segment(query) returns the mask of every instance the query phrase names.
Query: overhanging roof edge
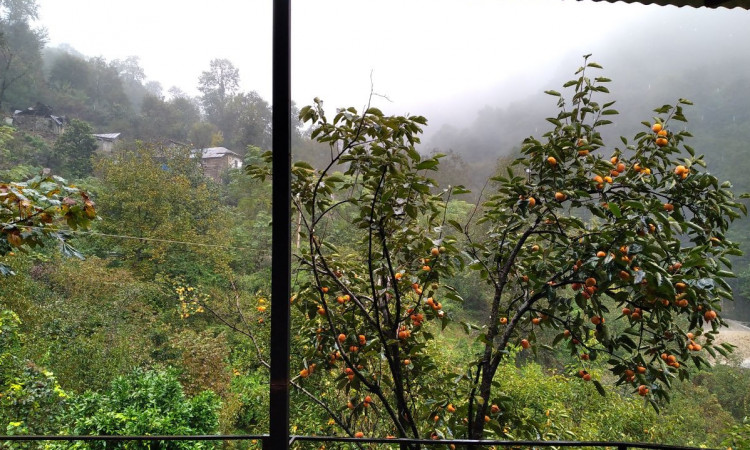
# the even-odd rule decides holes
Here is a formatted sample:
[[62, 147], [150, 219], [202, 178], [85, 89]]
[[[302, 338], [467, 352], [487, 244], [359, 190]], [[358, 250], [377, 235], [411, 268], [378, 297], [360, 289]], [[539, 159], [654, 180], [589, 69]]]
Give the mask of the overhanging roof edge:
[[626, 3], [654, 4], [662, 6], [669, 6], [701, 8], [725, 8], [729, 9], [738, 8], [750, 10], [750, 0], [590, 0], [588, 1], [601, 2], [617, 3], [621, 2]]

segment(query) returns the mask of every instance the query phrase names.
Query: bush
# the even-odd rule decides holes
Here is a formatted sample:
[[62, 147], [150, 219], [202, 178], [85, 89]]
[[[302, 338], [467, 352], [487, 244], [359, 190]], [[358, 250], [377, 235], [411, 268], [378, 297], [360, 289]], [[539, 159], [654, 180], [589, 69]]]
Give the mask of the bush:
[[[37, 366], [33, 362], [22, 357], [22, 337], [19, 331], [21, 322], [16, 314], [7, 310], [0, 310], [0, 435], [35, 434], [53, 434], [58, 432], [60, 419], [67, 395], [60, 387], [54, 374]], [[16, 443], [14, 448], [26, 448], [26, 446]]]
[[[204, 391], [192, 398], [186, 397], [174, 371], [147, 371], [139, 369], [127, 376], [116, 379], [107, 392], [101, 393], [88, 392], [72, 399], [69, 414], [68, 434], [83, 435], [194, 435], [215, 433], [218, 427], [218, 419], [217, 410], [220, 404], [218, 397], [212, 391]], [[94, 442], [77, 442], [71, 448], [104, 448], [143, 449], [150, 448], [151, 442], [120, 442], [116, 443]], [[214, 442], [161, 441], [158, 448], [163, 449], [211, 449], [216, 447]]]
[[750, 377], [748, 376], [747, 369], [725, 365], [717, 364], [708, 371], [698, 374], [694, 379], [694, 383], [700, 386], [704, 386], [707, 390], [714, 394], [724, 409], [731, 413], [734, 418], [741, 421], [745, 417], [750, 416]]

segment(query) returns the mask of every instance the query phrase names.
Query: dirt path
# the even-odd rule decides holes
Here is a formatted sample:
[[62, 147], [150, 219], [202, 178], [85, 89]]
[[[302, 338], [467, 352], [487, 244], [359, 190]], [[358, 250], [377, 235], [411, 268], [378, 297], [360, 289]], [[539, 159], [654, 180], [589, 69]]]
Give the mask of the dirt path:
[[740, 358], [742, 367], [750, 368], [750, 327], [743, 323], [732, 320], [726, 320], [730, 328], [721, 328], [718, 338], [716, 340], [717, 343], [726, 342], [733, 344], [737, 347], [734, 351], [734, 355]]

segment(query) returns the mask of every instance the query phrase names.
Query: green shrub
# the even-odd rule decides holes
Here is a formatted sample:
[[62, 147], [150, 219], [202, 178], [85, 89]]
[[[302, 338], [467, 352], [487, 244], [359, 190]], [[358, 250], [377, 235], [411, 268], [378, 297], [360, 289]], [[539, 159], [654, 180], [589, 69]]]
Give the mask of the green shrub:
[[[212, 391], [204, 391], [192, 398], [186, 397], [174, 371], [147, 371], [139, 369], [127, 376], [117, 378], [111, 385], [110, 389], [104, 393], [88, 392], [72, 399], [69, 411], [69, 424], [66, 434], [83, 435], [193, 435], [216, 433], [218, 426], [218, 410], [220, 403], [218, 398]], [[122, 442], [116, 443], [92, 442], [75, 442], [70, 448], [101, 449], [105, 448], [140, 449], [151, 448], [149, 442]], [[208, 441], [164, 441], [159, 443], [159, 449], [215, 449], [215, 443]]]

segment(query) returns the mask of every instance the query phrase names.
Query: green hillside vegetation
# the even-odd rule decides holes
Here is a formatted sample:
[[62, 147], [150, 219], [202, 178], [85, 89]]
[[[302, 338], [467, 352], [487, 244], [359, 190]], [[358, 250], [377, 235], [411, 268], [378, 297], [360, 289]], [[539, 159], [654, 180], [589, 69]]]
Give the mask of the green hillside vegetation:
[[[750, 286], [746, 209], [738, 194], [747, 191], [748, 84], [732, 74], [711, 79], [711, 95], [684, 101], [679, 89], [706, 82], [709, 67], [698, 66], [688, 73], [655, 73], [651, 89], [665, 94], [651, 99], [636, 86], [610, 85], [589, 59], [566, 87], [530, 107], [486, 108], [468, 129], [443, 129], [420, 147], [424, 116], [387, 116], [377, 109], [324, 111], [320, 101], [295, 111], [293, 245], [292, 434], [567, 440], [618, 440], [695, 446], [744, 448], [750, 445], [750, 373], [715, 339], [724, 318], [742, 317]], [[5, 115], [40, 103], [71, 119], [61, 134], [10, 126], [0, 126], [0, 446], [38, 449], [37, 445], [3, 442], [2, 434], [230, 434], [267, 432], [270, 296], [270, 104], [256, 93], [239, 91], [239, 71], [226, 59], [215, 59], [197, 81], [201, 95], [195, 97], [148, 82], [136, 56], [112, 62], [67, 48], [46, 48], [43, 29], [34, 29], [35, 1], [1, 2], [0, 48], [0, 107]], [[218, 181], [204, 176], [191, 149], [222, 145], [242, 155], [246, 169], [228, 169]], [[259, 443], [161, 443], [159, 448], [259, 448]], [[124, 137], [111, 153], [98, 152], [91, 133], [122, 132]], [[55, 443], [47, 448], [105, 448], [102, 443]], [[133, 443], [110, 448], [149, 448]]]

